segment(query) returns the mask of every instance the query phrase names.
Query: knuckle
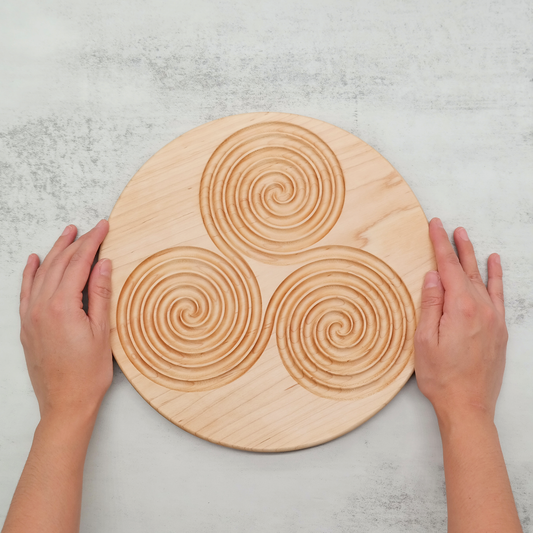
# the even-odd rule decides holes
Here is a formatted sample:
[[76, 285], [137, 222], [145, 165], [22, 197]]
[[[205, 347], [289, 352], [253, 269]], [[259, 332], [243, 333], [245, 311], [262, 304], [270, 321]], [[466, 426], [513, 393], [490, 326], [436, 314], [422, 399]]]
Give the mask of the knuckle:
[[446, 252], [443, 258], [446, 263], [450, 265], [459, 265], [460, 263], [458, 258], [455, 252], [451, 251], [450, 252]]
[[422, 299], [422, 308], [425, 309], [431, 308], [433, 307], [442, 305], [443, 301], [443, 299], [442, 295], [436, 295], [428, 294], [430, 295], [425, 295]]
[[52, 316], [62, 316], [66, 311], [67, 307], [63, 298], [59, 296], [54, 296], [50, 301], [49, 306], [49, 310]]
[[498, 291], [493, 291], [492, 294], [493, 296], [502, 302], [504, 302], [504, 294], [502, 290], [496, 290]]
[[503, 273], [500, 269], [500, 271], [490, 270], [490, 277], [493, 278], [500, 280], [504, 279], [503, 278]]
[[477, 283], [483, 283], [481, 276], [479, 272], [476, 272], [469, 274], [468, 277], [472, 282]]
[[43, 266], [40, 266], [37, 270], [35, 274], [34, 280], [41, 280], [44, 276], [46, 272]]
[[72, 263], [77, 263], [84, 260], [84, 256], [82, 252], [79, 250], [75, 252], [74, 253], [69, 261]]
[[478, 312], [477, 305], [474, 299], [469, 296], [464, 296], [459, 298], [458, 303], [459, 310], [462, 315], [468, 318], [474, 317]]
[[111, 289], [107, 286], [100, 284], [96, 284], [94, 288], [94, 294], [95, 294], [100, 297], [106, 299], [110, 299], [112, 294]]
[[62, 266], [66, 266], [66, 261], [65, 256], [64, 254], [60, 254], [54, 258], [51, 263], [51, 268], [54, 268]]

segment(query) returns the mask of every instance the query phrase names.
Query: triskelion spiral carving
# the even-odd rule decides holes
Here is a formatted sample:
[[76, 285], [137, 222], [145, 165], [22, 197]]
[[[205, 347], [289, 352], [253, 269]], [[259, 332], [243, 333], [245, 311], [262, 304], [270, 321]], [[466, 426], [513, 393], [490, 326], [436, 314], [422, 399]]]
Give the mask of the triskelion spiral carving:
[[200, 207], [205, 226], [212, 240], [224, 254], [229, 255], [234, 251], [263, 262], [283, 264], [298, 262], [297, 253], [316, 243], [330, 231], [338, 220], [344, 204], [345, 186], [342, 170], [336, 156], [326, 143], [311, 131], [297, 125], [280, 122], [270, 122], [255, 125], [239, 130], [223, 142], [212, 155], [205, 168], [200, 185]]
[[415, 326], [415, 311], [409, 292], [397, 274], [381, 260], [367, 252], [344, 246], [311, 249], [306, 255], [310, 262], [297, 270], [284, 280], [271, 300], [272, 309], [276, 312], [276, 333], [278, 349], [286, 369], [298, 383], [313, 393], [338, 400], [360, 398], [374, 393], [395, 378], [404, 368], [410, 356]]
[[[117, 308], [118, 333], [126, 355], [142, 374], [167, 388], [184, 391], [205, 391], [224, 386], [244, 374], [263, 353], [274, 327], [282, 363], [298, 384], [317, 395], [338, 400], [352, 400], [373, 394], [395, 379], [404, 369], [412, 353], [415, 313], [409, 292], [398, 275], [388, 265], [370, 253], [345, 246], [312, 247], [333, 228], [343, 209], [345, 186], [342, 170], [333, 151], [317, 135], [295, 124], [272, 122], [247, 127], [234, 133], [215, 150], [205, 168], [200, 185], [200, 210], [207, 232], [224, 257], [204, 249], [192, 247], [174, 247], [150, 256], [131, 273], [121, 292]], [[304, 264], [283, 281], [270, 300], [263, 318], [259, 284], [242, 254], [269, 264]]]
[[149, 257], [132, 272], [122, 290], [117, 307], [117, 315], [126, 318], [116, 322], [120, 341], [129, 359], [141, 373], [153, 381], [169, 388], [185, 391], [204, 391], [222, 386], [236, 379], [252, 366], [264, 349], [264, 342], [258, 343], [261, 331], [261, 294], [254, 275], [244, 262], [237, 266], [218, 255], [205, 249], [190, 247], [177, 247], [162, 251]]

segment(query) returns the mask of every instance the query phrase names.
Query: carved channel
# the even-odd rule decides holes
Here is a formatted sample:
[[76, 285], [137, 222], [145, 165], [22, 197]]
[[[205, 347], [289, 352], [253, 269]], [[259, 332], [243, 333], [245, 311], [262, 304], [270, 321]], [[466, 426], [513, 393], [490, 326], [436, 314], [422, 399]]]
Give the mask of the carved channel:
[[[223, 142], [212, 155], [202, 175], [199, 192], [201, 213], [207, 232], [223, 256], [197, 247], [175, 247], [152, 255], [136, 267], [122, 288], [117, 307], [117, 330], [125, 353], [137, 370], [156, 383], [179, 391], [206, 391], [227, 385], [248, 371], [263, 352], [274, 328], [282, 363], [297, 383], [316, 395], [337, 400], [350, 400], [374, 394], [391, 382], [404, 370], [412, 354], [416, 319], [411, 297], [400, 277], [384, 262], [368, 252], [344, 246], [311, 247], [324, 237], [336, 223], [343, 209], [345, 189], [343, 173], [334, 152], [316, 135], [303, 127], [281, 122], [268, 122], [241, 129]], [[260, 285], [242, 255], [271, 264], [304, 264], [282, 282], [269, 302], [263, 318]]]
[[264, 349], [264, 345], [257, 342], [261, 329], [262, 314], [261, 295], [257, 281], [246, 263], [232, 264], [222, 257], [205, 249], [190, 247], [176, 247], [154, 254], [142, 263], [131, 273], [120, 294], [117, 309], [117, 328], [121, 343], [129, 359], [140, 372], [153, 381], [169, 388], [184, 391], [204, 391], [220, 387], [238, 378], [252, 366]]
[[205, 226], [212, 240], [226, 256], [235, 252], [267, 263], [290, 264], [298, 261], [297, 253], [318, 242], [333, 228], [342, 211], [345, 194], [345, 184], [341, 167], [334, 153], [325, 142], [312, 132], [300, 126], [282, 122], [267, 122], [241, 129], [225, 140], [213, 153], [204, 170], [200, 186], [200, 207]]
[[299, 384], [315, 394], [336, 400], [361, 398], [373, 394], [395, 379], [405, 367], [412, 353], [414, 332], [416, 327], [415, 310], [409, 293], [401, 279], [386, 263], [369, 253], [349, 247], [333, 246], [313, 250], [307, 253], [309, 263], [295, 271], [281, 284], [272, 298], [270, 307], [276, 315], [275, 331], [280, 355], [287, 370]]

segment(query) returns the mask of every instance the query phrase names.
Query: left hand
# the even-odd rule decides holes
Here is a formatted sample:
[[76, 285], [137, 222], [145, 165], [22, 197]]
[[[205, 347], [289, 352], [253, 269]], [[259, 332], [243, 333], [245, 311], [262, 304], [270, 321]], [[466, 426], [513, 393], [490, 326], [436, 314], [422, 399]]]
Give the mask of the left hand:
[[[108, 221], [102, 220], [93, 229], [75, 241], [77, 230], [72, 224], [66, 228], [42, 263], [35, 254], [31, 254], [24, 270], [20, 299], [21, 335], [29, 374], [39, 405], [42, 420], [51, 419], [64, 421], [87, 418], [94, 420], [102, 400], [112, 381], [112, 356], [109, 338], [109, 308], [111, 292], [111, 262], [107, 259], [100, 260], [91, 272], [91, 266], [99, 246], [107, 234], [109, 228]], [[89, 313], [83, 310], [82, 293], [88, 279]]]

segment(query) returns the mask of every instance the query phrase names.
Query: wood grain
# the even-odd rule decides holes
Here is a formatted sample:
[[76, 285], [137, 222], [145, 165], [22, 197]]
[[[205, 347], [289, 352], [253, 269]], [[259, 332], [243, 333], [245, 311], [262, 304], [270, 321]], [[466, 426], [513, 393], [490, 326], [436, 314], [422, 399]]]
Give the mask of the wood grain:
[[113, 260], [112, 345], [116, 361], [135, 388], [156, 410], [185, 430], [218, 444], [252, 451], [286, 451], [317, 445], [352, 430], [386, 405], [407, 381], [413, 370], [413, 337], [420, 304], [421, 281], [426, 271], [435, 267], [425, 216], [406, 182], [382, 156], [355, 136], [332, 125], [307, 117], [276, 113], [257, 113], [227, 117], [204, 125], [181, 136], [154, 155], [129, 182], [110, 215], [110, 230], [99, 255]]

